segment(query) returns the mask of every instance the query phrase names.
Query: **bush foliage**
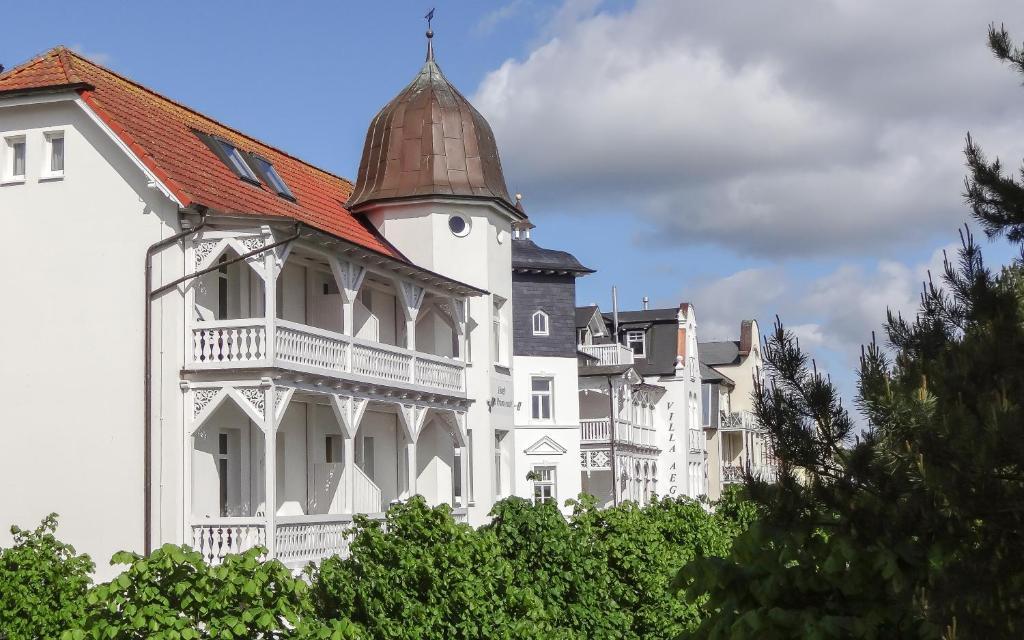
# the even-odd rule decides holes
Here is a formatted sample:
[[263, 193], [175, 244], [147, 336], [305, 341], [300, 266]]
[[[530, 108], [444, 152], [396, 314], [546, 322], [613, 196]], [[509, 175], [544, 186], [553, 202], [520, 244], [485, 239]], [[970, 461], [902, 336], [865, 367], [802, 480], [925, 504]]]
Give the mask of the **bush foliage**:
[[289, 638], [300, 640], [474, 638], [668, 638], [697, 625], [698, 607], [670, 585], [678, 566], [697, 557], [726, 555], [733, 537], [754, 521], [754, 508], [730, 493], [714, 513], [689, 499], [661, 500], [642, 508], [630, 502], [610, 509], [597, 509], [589, 497], [573, 504], [573, 514], [566, 519], [553, 504], [538, 505], [513, 497], [495, 505], [492, 524], [477, 529], [453, 521], [448, 506], [430, 507], [419, 497], [391, 508], [383, 523], [358, 516], [348, 557], [328, 559], [298, 576], [277, 561], [261, 561], [262, 548], [227, 558], [222, 565], [210, 566], [191, 549], [167, 545], [144, 557], [122, 551], [111, 561], [127, 567], [112, 581], [91, 586], [92, 561], [55, 539], [56, 516], [51, 516], [34, 532], [15, 531], [15, 545], [0, 551], [0, 639], [51, 638], [74, 640]]

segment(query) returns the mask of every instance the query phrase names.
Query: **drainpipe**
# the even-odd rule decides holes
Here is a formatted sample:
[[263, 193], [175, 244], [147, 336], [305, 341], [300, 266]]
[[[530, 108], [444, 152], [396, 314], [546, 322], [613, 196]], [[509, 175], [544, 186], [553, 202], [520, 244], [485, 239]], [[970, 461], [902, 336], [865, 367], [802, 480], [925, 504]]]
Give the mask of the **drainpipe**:
[[609, 376], [608, 381], [609, 396], [610, 400], [609, 404], [610, 408], [609, 414], [610, 420], [610, 444], [612, 484], [613, 501], [613, 505], [617, 506], [619, 502], [619, 480], [617, 476], [616, 451], [615, 445], [616, 441], [617, 424], [616, 419], [616, 405], [612, 380]]
[[144, 342], [144, 546], [144, 554], [148, 556], [152, 550], [152, 457], [151, 453], [152, 431], [151, 413], [152, 409], [152, 374], [152, 337], [151, 322], [152, 315], [151, 304], [153, 296], [152, 291], [152, 259], [158, 251], [200, 231], [207, 223], [205, 215], [198, 225], [159, 241], [149, 246], [146, 251], [144, 271], [145, 283]]
[[152, 550], [151, 536], [152, 528], [152, 457], [151, 453], [152, 433], [151, 413], [152, 409], [152, 359], [151, 355], [152, 343], [152, 315], [151, 304], [155, 298], [184, 282], [201, 276], [225, 266], [242, 261], [282, 245], [288, 244], [299, 238], [299, 225], [296, 224], [294, 234], [286, 238], [228, 260], [176, 279], [155, 289], [152, 288], [152, 259], [158, 251], [179, 241], [187, 236], [195, 234], [208, 224], [205, 215], [200, 223], [194, 227], [153, 244], [147, 249], [145, 268], [145, 310], [144, 397], [144, 471], [145, 475], [144, 488], [144, 554], [148, 556]]

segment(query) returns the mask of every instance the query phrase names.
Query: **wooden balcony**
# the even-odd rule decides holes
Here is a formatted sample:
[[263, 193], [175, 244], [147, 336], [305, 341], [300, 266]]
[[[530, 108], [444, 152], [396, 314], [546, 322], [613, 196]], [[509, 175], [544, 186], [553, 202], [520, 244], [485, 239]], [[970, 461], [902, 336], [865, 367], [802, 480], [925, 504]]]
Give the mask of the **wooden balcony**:
[[616, 343], [605, 344], [578, 345], [578, 351], [598, 359], [592, 364], [598, 366], [632, 364], [634, 361], [634, 354], [631, 349], [623, 345]]
[[[628, 421], [618, 420], [616, 424], [616, 444], [632, 445], [643, 448], [656, 449], [655, 429], [632, 424]], [[581, 444], [602, 443], [610, 442], [611, 420], [606, 419], [588, 419], [580, 421], [581, 431]]]
[[[349, 546], [355, 531], [353, 516], [349, 514], [326, 515], [278, 516], [275, 520], [274, 557], [290, 568], [299, 569], [311, 562], [318, 563], [329, 557], [338, 556], [345, 558], [350, 554]], [[228, 554], [237, 554], [256, 547], [267, 547], [266, 530], [266, 519], [261, 517], [227, 517], [193, 522], [191, 546], [203, 555], [204, 560], [212, 564], [220, 564]], [[468, 511], [464, 508], [455, 508], [452, 513], [453, 519], [460, 523], [468, 523]], [[367, 514], [371, 519], [384, 520], [384, 513]]]
[[460, 360], [418, 352], [279, 319], [274, 323], [272, 344], [268, 336], [268, 326], [263, 318], [234, 320], [198, 321], [193, 324], [191, 350], [186, 368], [200, 370], [277, 367], [313, 374], [406, 387], [422, 391], [463, 396], [466, 392], [465, 363]]

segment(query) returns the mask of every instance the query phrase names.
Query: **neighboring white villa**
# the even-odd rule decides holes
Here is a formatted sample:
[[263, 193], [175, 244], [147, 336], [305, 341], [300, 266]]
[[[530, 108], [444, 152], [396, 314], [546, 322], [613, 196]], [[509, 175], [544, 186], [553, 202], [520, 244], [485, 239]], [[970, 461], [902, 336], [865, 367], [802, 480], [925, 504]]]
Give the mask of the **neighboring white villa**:
[[763, 365], [759, 341], [760, 334], [755, 320], [746, 320], [741, 323], [739, 340], [699, 343], [698, 347], [703, 381], [702, 400], [704, 429], [707, 437], [708, 465], [708, 497], [718, 500], [724, 487], [730, 484], [742, 482], [747, 471], [764, 479], [773, 480], [778, 472], [773, 452], [763, 430], [758, 427], [753, 415], [752, 397], [754, 380], [760, 378]]
[[[723, 445], [724, 428], [709, 433], [707, 454], [699, 431], [702, 412], [694, 307], [620, 314], [619, 335], [595, 307], [581, 327], [574, 300], [574, 278], [590, 272], [571, 256], [535, 247], [520, 202], [509, 197], [493, 135], [486, 121], [441, 74], [428, 41], [427, 60], [412, 82], [371, 120], [355, 185], [229, 127], [60, 47], [0, 75], [0, 210], [8, 241], [0, 257], [3, 315], [0, 421], [0, 546], [8, 544], [7, 524], [31, 526], [52, 510], [61, 514], [60, 535], [94, 557], [105, 575], [105, 561], [120, 548], [146, 552], [163, 543], [193, 544], [211, 561], [258, 544], [293, 567], [345, 551], [353, 514], [381, 515], [391, 503], [420, 493], [431, 505], [449, 504], [458, 520], [481, 525], [495, 501], [513, 494], [560, 503], [588, 490], [605, 503], [717, 492], [719, 463], [738, 465], [756, 450]], [[733, 380], [732, 411], [758, 363], [756, 324], [738, 363], [708, 363]]]
[[[706, 455], [700, 419], [700, 379], [697, 355], [697, 327], [694, 306], [686, 302], [673, 309], [650, 309], [604, 314], [595, 306], [576, 308], [576, 322], [580, 354], [580, 398], [584, 449], [589, 452], [583, 457], [584, 489], [609, 504], [628, 499], [646, 503], [652, 495], [697, 497], [706, 494]], [[613, 486], [610, 478], [619, 478]]]

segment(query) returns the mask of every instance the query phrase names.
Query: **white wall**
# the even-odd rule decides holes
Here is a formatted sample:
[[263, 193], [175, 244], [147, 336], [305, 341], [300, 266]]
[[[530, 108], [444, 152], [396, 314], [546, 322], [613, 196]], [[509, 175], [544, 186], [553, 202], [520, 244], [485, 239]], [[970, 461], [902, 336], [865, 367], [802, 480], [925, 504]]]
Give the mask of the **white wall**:
[[[514, 356], [513, 375], [516, 404], [514, 415], [515, 422], [514, 445], [515, 465], [514, 490], [518, 496], [533, 498], [533, 482], [526, 480], [526, 474], [537, 466], [556, 466], [556, 495], [559, 506], [568, 514], [572, 510], [564, 506], [566, 499], [575, 499], [582, 490], [580, 471], [580, 405], [578, 389], [577, 362], [575, 358]], [[531, 413], [531, 381], [534, 376], [549, 377], [553, 379], [552, 419], [548, 421], [533, 420]], [[540, 446], [531, 453], [526, 452], [547, 436], [565, 450], [563, 454], [548, 446]]]
[[[510, 431], [514, 428], [512, 412], [513, 386], [511, 377], [503, 367], [495, 367], [491, 333], [492, 296], [497, 295], [508, 301], [502, 309], [501, 317], [505, 328], [502, 341], [505, 367], [512, 365], [511, 264], [511, 219], [507, 213], [491, 203], [438, 199], [376, 205], [367, 209], [367, 217], [393, 244], [417, 265], [487, 291], [492, 295], [473, 296], [468, 303], [469, 326], [468, 347], [471, 363], [467, 370], [467, 393], [474, 401], [467, 413], [467, 429], [472, 430], [472, 505], [470, 509], [470, 522], [477, 525], [485, 522], [495, 496], [493, 461], [495, 451], [494, 430]], [[463, 236], [455, 236], [448, 227], [449, 217], [454, 214], [461, 215], [470, 222], [470, 231]], [[512, 468], [507, 472], [512, 479], [519, 475], [518, 469]]]
[[[106, 561], [118, 549], [143, 549], [143, 335], [143, 262], [146, 246], [177, 231], [176, 207], [155, 191], [146, 188], [147, 179], [79, 107], [68, 103], [0, 108], [0, 135], [26, 134], [28, 174], [26, 183], [0, 186], [0, 215], [7, 241], [0, 255], [0, 297], [5, 312], [0, 316], [0, 347], [6, 362], [0, 369], [0, 388], [7, 390], [0, 406], [3, 445], [0, 449], [0, 487], [0, 546], [9, 544], [8, 525], [33, 527], [51, 510], [61, 514], [59, 536], [95, 558], [100, 577], [113, 574]], [[163, 511], [154, 523], [154, 536], [172, 541], [180, 537], [181, 390], [175, 385], [183, 354], [181, 296], [171, 293], [153, 305], [159, 323], [154, 333], [156, 412], [154, 449], [160, 454], [154, 466], [154, 501]], [[61, 180], [40, 181], [44, 130], [65, 130], [65, 177]], [[172, 247], [155, 260], [155, 281], [167, 281], [182, 274], [181, 248]]]

